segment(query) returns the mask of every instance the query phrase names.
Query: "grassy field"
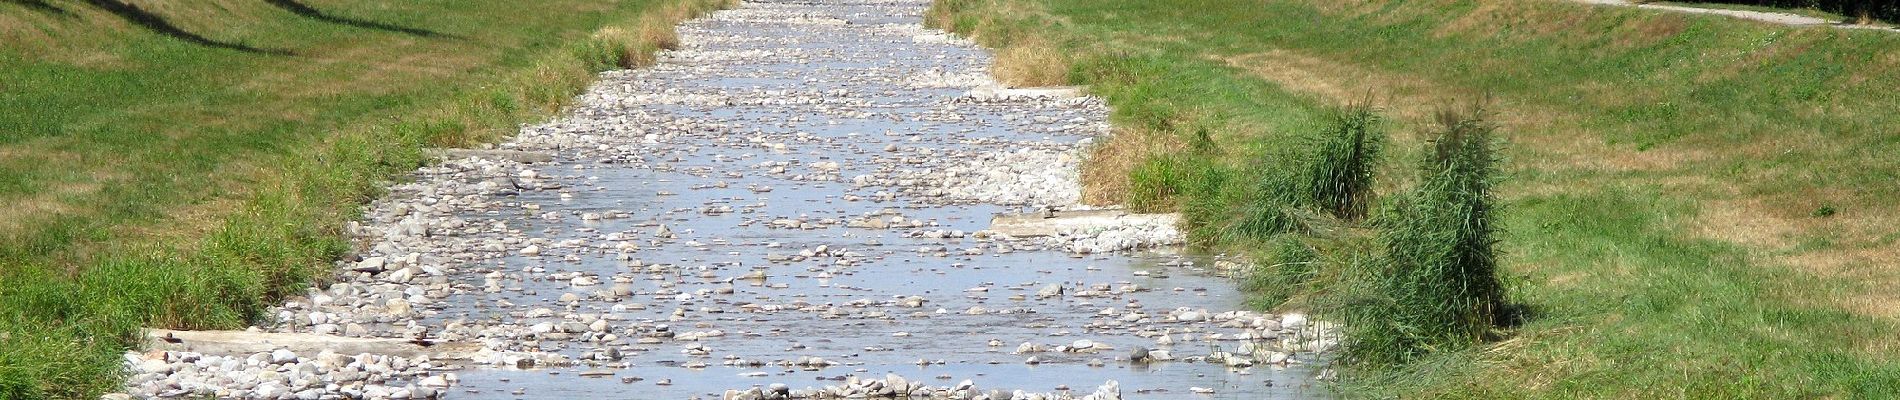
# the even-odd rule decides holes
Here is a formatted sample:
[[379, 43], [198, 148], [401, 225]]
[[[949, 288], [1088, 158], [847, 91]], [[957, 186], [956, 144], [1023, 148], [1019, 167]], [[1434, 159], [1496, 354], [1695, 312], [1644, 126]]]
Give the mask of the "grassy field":
[[[1197, 242], [1213, 250], [1273, 257], [1287, 242], [1208, 222], [1246, 215], [1274, 166], [1273, 158], [1326, 128], [1330, 111], [1356, 100], [1373, 99], [1393, 136], [1375, 188], [1385, 196], [1409, 186], [1435, 111], [1485, 98], [1503, 143], [1499, 264], [1522, 321], [1476, 349], [1437, 352], [1395, 367], [1356, 367], [1346, 371], [1340, 389], [1355, 397], [1488, 398], [1880, 398], [1900, 393], [1900, 276], [1900, 159], [1900, 36], [1889, 32], [1787, 27], [1724, 18], [1547, 1], [1385, 0], [1148, 1], [1138, 0], [938, 0], [928, 20], [997, 49], [996, 74], [1014, 84], [1084, 84], [1113, 105], [1117, 135], [1098, 145], [1083, 174], [1089, 201], [1185, 211]], [[1255, 283], [1269, 307], [1303, 307], [1313, 288], [1288, 289]], [[1363, 249], [1344, 248], [1303, 274], [1326, 276]]]
[[425, 162], [422, 147], [475, 145], [504, 138], [522, 124], [552, 114], [600, 70], [649, 64], [656, 49], [674, 44], [673, 23], [731, 2], [725, 0], [521, 1], [212, 0], [183, 2], [114, 0], [0, 0], [0, 110], [0, 187], [0, 300], [0, 399], [89, 398], [118, 387], [119, 354], [137, 343], [138, 327], [242, 328], [283, 295], [327, 275], [329, 262], [348, 248], [340, 228], [382, 184]]

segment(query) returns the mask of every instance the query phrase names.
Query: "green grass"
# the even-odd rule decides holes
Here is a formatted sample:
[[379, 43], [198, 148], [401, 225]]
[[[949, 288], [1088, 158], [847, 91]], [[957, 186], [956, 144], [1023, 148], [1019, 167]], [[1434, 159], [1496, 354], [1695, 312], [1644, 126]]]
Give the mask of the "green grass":
[[319, 2], [204, 1], [169, 4], [135, 2], [131, 11], [102, 6], [112, 1], [0, 2], [0, 106], [0, 129], [0, 203], [0, 287], [0, 399], [91, 398], [119, 386], [119, 353], [139, 344], [138, 327], [237, 328], [262, 320], [266, 307], [328, 273], [328, 263], [348, 249], [341, 227], [384, 183], [426, 162], [420, 149], [433, 145], [471, 145], [506, 137], [520, 124], [551, 114], [591, 79], [591, 72], [650, 61], [649, 53], [671, 41], [671, 23], [726, 2], [706, 0], [578, 1], [441, 1], [383, 2], [339, 0]]
[[[1098, 188], [1136, 187], [1088, 197], [1183, 211], [1195, 243], [1257, 255], [1256, 260], [1305, 260], [1279, 235], [1232, 234], [1215, 221], [1266, 220], [1275, 209], [1240, 207], [1280, 193], [1265, 189], [1285, 165], [1273, 160], [1327, 125], [1328, 110], [1374, 92], [1395, 136], [1374, 191], [1398, 194], [1421, 183], [1403, 168], [1429, 156], [1420, 149], [1435, 107], [1489, 97], [1502, 137], [1498, 263], [1524, 320], [1494, 341], [1464, 350], [1431, 353], [1396, 368], [1350, 368], [1340, 389], [1368, 397], [1707, 398], [1878, 398], [1900, 393], [1900, 346], [1893, 345], [1900, 270], [1891, 267], [1900, 239], [1900, 157], [1899, 123], [1900, 35], [1884, 32], [1775, 26], [1725, 18], [1549, 1], [1483, 2], [1452, 0], [1270, 0], [1265, 2], [1098, 0], [938, 0], [930, 23], [972, 36], [987, 46], [1006, 47], [1030, 37], [1069, 53], [1069, 80], [1108, 100], [1120, 135], [1105, 140], [1085, 169], [1121, 165], [1123, 180], [1091, 180]], [[1271, 268], [1248, 284], [1267, 297], [1293, 299], [1285, 307], [1310, 307], [1310, 294], [1382, 250], [1358, 240], [1376, 233], [1320, 226], [1308, 230], [1317, 259], [1312, 270]], [[1216, 152], [1182, 144], [1209, 137]]]

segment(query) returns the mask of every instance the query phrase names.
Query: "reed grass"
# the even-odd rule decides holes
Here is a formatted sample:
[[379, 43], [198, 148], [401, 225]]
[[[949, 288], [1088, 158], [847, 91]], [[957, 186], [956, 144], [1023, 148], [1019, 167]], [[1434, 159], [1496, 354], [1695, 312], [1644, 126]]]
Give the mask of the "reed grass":
[[1358, 102], [1333, 111], [1327, 130], [1306, 141], [1311, 160], [1305, 167], [1308, 181], [1305, 188], [1315, 206], [1341, 219], [1355, 221], [1364, 218], [1373, 199], [1374, 173], [1380, 160], [1382, 148], [1386, 140], [1378, 115], [1369, 102]]
[[1346, 282], [1351, 300], [1336, 309], [1347, 329], [1346, 362], [1378, 365], [1400, 364], [1430, 353], [1466, 349], [1490, 339], [1505, 307], [1505, 289], [1498, 275], [1495, 224], [1496, 201], [1491, 189], [1496, 179], [1497, 164], [1494, 127], [1485, 121], [1481, 107], [1441, 111], [1431, 137], [1429, 153], [1420, 169], [1419, 183], [1408, 193], [1393, 198], [1374, 220], [1383, 257], [1355, 265]]
[[1325, 262], [1321, 258], [1321, 253], [1305, 237], [1295, 234], [1284, 234], [1275, 236], [1267, 241], [1262, 252], [1254, 257], [1255, 266], [1242, 281], [1242, 289], [1255, 295], [1248, 300], [1257, 306], [1264, 308], [1278, 307], [1298, 295], [1308, 292], [1308, 284], [1314, 282], [1318, 277]]

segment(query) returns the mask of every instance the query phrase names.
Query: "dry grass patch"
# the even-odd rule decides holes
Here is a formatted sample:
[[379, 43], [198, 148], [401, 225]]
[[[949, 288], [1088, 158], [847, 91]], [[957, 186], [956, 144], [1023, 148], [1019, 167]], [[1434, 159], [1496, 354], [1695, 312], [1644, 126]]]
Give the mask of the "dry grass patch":
[[[1839, 301], [1849, 310], [1861, 315], [1900, 321], [1900, 294], [1888, 292], [1880, 292], [1878, 293], [1865, 293], [1849, 296]], [[1875, 343], [1876, 349], [1886, 353], [1900, 352], [1900, 347], [1895, 347], [1898, 342], [1887, 340], [1880, 340]]]
[[1873, 241], [1856, 246], [1843, 246], [1853, 248], [1836, 251], [1814, 252], [1806, 252], [1790, 256], [1788, 260], [1790, 264], [1825, 275], [1851, 277], [1867, 280], [1900, 280], [1900, 268], [1895, 268], [1892, 264], [1892, 260], [1900, 260], [1900, 245], [1893, 243], [1883, 243]]
[[1565, 7], [1552, 7], [1546, 2], [1493, 1], [1480, 3], [1476, 8], [1435, 29], [1432, 33], [1440, 38], [1464, 34], [1468, 34], [1515, 39], [1546, 35], [1571, 29], [1588, 20], [1588, 16], [1579, 16], [1576, 9]]
[[991, 65], [991, 73], [1001, 82], [1012, 87], [1060, 86], [1069, 84], [1069, 72], [1074, 58], [1044, 39], [1033, 39], [1019, 41], [997, 52]]
[[[1050, 15], [1039, 2], [1029, 1], [979, 0], [963, 1], [950, 0], [934, 2], [924, 15], [925, 25], [932, 28], [956, 31], [995, 50], [990, 72], [1000, 82], [1012, 87], [1066, 86], [1070, 81], [1069, 73], [1077, 55], [1072, 53], [1078, 49], [1061, 47], [1062, 39], [1046, 36], [1047, 31], [1017, 28], [1026, 23], [1049, 25], [1066, 23], [1066, 18]], [[995, 11], [972, 16], [964, 13], [964, 9], [979, 9]]]
[[160, 246], [167, 243], [187, 242], [192, 239], [206, 237], [226, 223], [230, 216], [243, 210], [247, 199], [252, 199], [263, 188], [279, 189], [287, 193], [291, 192], [288, 180], [292, 178], [281, 160], [266, 162], [251, 157], [222, 164], [212, 176], [217, 178], [203, 188], [213, 194], [197, 202], [171, 207], [164, 210], [163, 223], [144, 225], [135, 224], [115, 226], [113, 237], [123, 238], [134, 246]]
[[101, 182], [60, 182], [41, 192], [21, 198], [6, 199], [7, 206], [0, 209], [0, 232], [20, 232], [29, 227], [38, 225], [59, 216], [87, 212], [73, 203], [71, 199], [82, 198], [97, 192], [104, 187]]
[[281, 114], [299, 106], [300, 102], [308, 99], [351, 94], [395, 94], [415, 89], [416, 84], [466, 73], [482, 66], [482, 61], [491, 57], [477, 47], [472, 46], [452, 51], [417, 51], [412, 43], [391, 43], [386, 47], [353, 47], [338, 49], [320, 49], [311, 51], [285, 63], [305, 64], [338, 74], [347, 74], [347, 78], [326, 80], [323, 84], [309, 84], [313, 67], [291, 67], [277, 68], [250, 78], [237, 86], [248, 91], [267, 94], [286, 103], [269, 107], [279, 109]]
[[83, 7], [63, 7], [67, 14], [55, 15], [0, 0], [0, 43], [27, 58], [88, 68], [125, 68], [126, 57], [99, 48], [101, 43], [105, 43], [131, 29], [124, 23], [116, 20], [106, 13]]
[[[1497, 123], [1515, 145], [1512, 149], [1532, 155], [1513, 162], [1517, 167], [1547, 170], [1581, 169], [1604, 172], [1669, 171], [1720, 156], [1716, 151], [1704, 147], [1666, 146], [1640, 151], [1613, 147], [1601, 139], [1602, 132], [1593, 132], [1582, 125], [1587, 116], [1566, 110], [1530, 103], [1517, 99], [1488, 95], [1482, 90], [1446, 85], [1410, 75], [1390, 73], [1351, 63], [1334, 61], [1281, 49], [1215, 59], [1277, 84], [1291, 91], [1313, 95], [1336, 102], [1348, 102], [1372, 96], [1397, 126], [1393, 131], [1396, 141], [1417, 141], [1412, 128], [1427, 120], [1433, 111], [1455, 101], [1488, 98]], [[1626, 99], [1635, 94], [1606, 89], [1600, 91], [1606, 99]]]
[[1177, 153], [1187, 148], [1187, 144], [1173, 134], [1142, 129], [1123, 128], [1097, 142], [1089, 151], [1087, 159], [1081, 164], [1080, 179], [1082, 187], [1082, 203], [1100, 206], [1126, 204], [1131, 184], [1129, 172], [1152, 157]]
[[[1892, 266], [1892, 260], [1900, 259], [1900, 247], [1889, 244], [1884, 246], [1876, 245], [1850, 249], [1803, 253], [1785, 258], [1788, 264], [1823, 277], [1859, 283], [1855, 285], [1818, 290], [1819, 295], [1794, 297], [1801, 304], [1813, 307], [1836, 308], [1858, 315], [1900, 323], [1900, 293], [1891, 289], [1900, 281], [1900, 270]], [[1900, 342], [1882, 339], [1878, 354], [1900, 355]]]
[[1629, 19], [1624, 26], [1618, 30], [1614, 47], [1624, 49], [1655, 45], [1678, 35], [1687, 30], [1690, 24], [1689, 16], [1675, 13], [1663, 13], [1642, 18]]
[[[1374, 97], [1374, 103], [1382, 106], [1382, 112], [1397, 122], [1414, 122], [1427, 120], [1448, 99], [1481, 97], [1481, 92], [1445, 87], [1415, 77], [1384, 73], [1355, 65], [1344, 64], [1281, 49], [1226, 57], [1210, 57], [1215, 60], [1273, 82], [1291, 91], [1309, 94], [1332, 100], [1349, 101]], [[1402, 135], [1410, 133], [1401, 129], [1393, 132]]]
[[1713, 200], [1705, 199], [1702, 203], [1698, 217], [1692, 229], [1700, 236], [1714, 238], [1762, 249], [1779, 249], [1789, 247], [1797, 235], [1804, 231], [1799, 227], [1803, 222], [1767, 211], [1773, 209], [1758, 199]]
[[1706, 159], [1709, 155], [1703, 150], [1674, 148], [1637, 151], [1613, 148], [1580, 125], [1583, 116], [1568, 111], [1531, 104], [1515, 99], [1489, 96], [1482, 90], [1444, 85], [1410, 75], [1389, 73], [1351, 63], [1338, 62], [1281, 49], [1215, 59], [1298, 93], [1304, 93], [1337, 102], [1347, 102], [1372, 97], [1396, 126], [1392, 131], [1395, 141], [1418, 141], [1415, 127], [1428, 121], [1434, 111], [1454, 102], [1490, 98], [1490, 107], [1501, 130], [1512, 134], [1508, 139], [1519, 144], [1512, 149], [1538, 153], [1513, 163], [1544, 169], [1565, 169], [1576, 168], [1612, 172], [1669, 170], [1689, 162]]
[[676, 19], [656, 14], [643, 17], [638, 23], [636, 28], [638, 33], [636, 37], [640, 44], [649, 45], [655, 48], [667, 50], [679, 49], [680, 43], [674, 23], [684, 18]]
[[72, 167], [78, 171], [86, 171], [67, 178], [49, 182], [40, 190], [34, 193], [0, 198], [0, 224], [0, 240], [11, 240], [37, 226], [62, 215], [88, 213], [93, 212], [79, 203], [111, 184], [125, 178], [125, 175], [94, 163], [88, 163], [83, 155], [48, 149], [47, 141], [42, 140], [19, 144], [9, 148], [0, 148], [0, 166], [15, 166], [31, 170], [35, 166], [58, 165], [90, 167]]
[[643, 16], [629, 26], [608, 26], [595, 31], [591, 38], [614, 51], [615, 64], [622, 68], [635, 68], [649, 66], [657, 62], [657, 50], [677, 50], [682, 46], [675, 26], [680, 22], [720, 9], [735, 7], [738, 1], [710, 1], [693, 4], [676, 4]]
[[34, 48], [42, 48], [54, 44], [54, 38], [41, 28], [50, 23], [50, 19], [61, 17], [42, 14], [5, 2], [0, 2], [0, 17], [0, 40], [10, 46]]
[[616, 65], [622, 68], [635, 68], [653, 63], [656, 59], [651, 53], [644, 51], [639, 47], [642, 42], [635, 33], [619, 27], [606, 27], [597, 31], [592, 35], [593, 39], [609, 47], [614, 54]]
[[1815, 34], [1802, 31], [1794, 31], [1773, 39], [1778, 44], [1771, 46], [1766, 46], [1729, 58], [1723, 68], [1710, 68], [1697, 75], [1695, 82], [1705, 84], [1713, 83], [1732, 78], [1752, 70], [1783, 64], [1792, 61], [1798, 61], [1805, 55], [1820, 41], [1826, 40], [1825, 36], [1814, 36]]

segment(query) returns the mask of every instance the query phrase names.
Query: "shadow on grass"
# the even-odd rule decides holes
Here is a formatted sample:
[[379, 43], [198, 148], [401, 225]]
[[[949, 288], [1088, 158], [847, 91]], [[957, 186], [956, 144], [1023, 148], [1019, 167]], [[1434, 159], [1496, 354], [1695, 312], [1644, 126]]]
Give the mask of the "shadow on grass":
[[407, 27], [379, 22], [343, 17], [332, 15], [304, 4], [296, 0], [264, 0], [264, 2], [297, 15], [325, 22], [338, 24], [361, 28], [395, 32], [424, 37], [437, 37], [450, 36], [431, 30]]
[[0, 2], [14, 4], [30, 8], [38, 11], [61, 16], [72, 16], [71, 12], [57, 6], [52, 5], [41, 0], [4, 0]]
[[[286, 56], [295, 54], [287, 50], [258, 48], [239, 43], [217, 41], [182, 29], [165, 20], [161, 17], [119, 0], [86, 0], [86, 3], [111, 13], [127, 21], [159, 34], [165, 35], [199, 45], [210, 47], [234, 50], [250, 53]], [[6, 0], [12, 2], [40, 2], [36, 0]]]

